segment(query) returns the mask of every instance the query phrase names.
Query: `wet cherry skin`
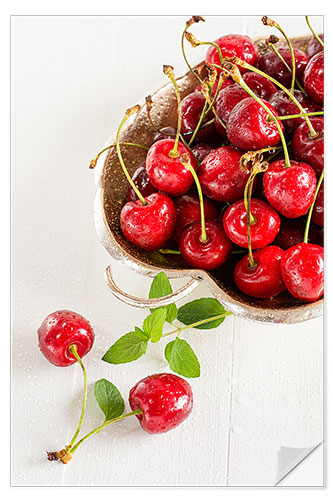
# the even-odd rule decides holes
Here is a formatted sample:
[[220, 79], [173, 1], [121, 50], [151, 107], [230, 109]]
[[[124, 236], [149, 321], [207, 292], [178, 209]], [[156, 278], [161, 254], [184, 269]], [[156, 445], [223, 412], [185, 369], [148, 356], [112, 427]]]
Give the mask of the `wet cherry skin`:
[[312, 216], [312, 221], [319, 226], [323, 227], [324, 225], [324, 184], [323, 181], [318, 192], [316, 200], [314, 206]]
[[146, 377], [140, 381], [130, 390], [129, 401], [131, 407], [133, 411], [141, 407], [143, 413], [136, 415], [142, 428], [147, 432], [152, 434], [163, 433], [173, 429], [183, 422], [191, 413], [193, 405], [193, 394], [190, 386], [187, 381], [173, 374], [167, 373], [161, 373]]
[[242, 198], [245, 186], [250, 173], [245, 172], [241, 169], [239, 164], [242, 153], [238, 151], [232, 146], [225, 146], [216, 149], [207, 155], [199, 166], [198, 175], [203, 193], [210, 198], [216, 201], [233, 202]]
[[[292, 219], [285, 218], [281, 218], [280, 230], [273, 243], [273, 244], [278, 246], [285, 250], [291, 247], [300, 243], [304, 241], [305, 224], [306, 222], [304, 218]], [[308, 239], [310, 243], [317, 244], [323, 246], [323, 236], [322, 232], [315, 224], [311, 224], [310, 226]], [[313, 221], [313, 215], [312, 218]]]
[[[193, 222], [201, 220], [200, 204], [198, 195], [194, 193], [188, 193], [186, 194], [174, 199], [175, 204], [177, 213], [177, 217], [175, 233], [175, 239], [178, 243], [182, 229]], [[206, 220], [213, 220], [216, 218], [218, 210], [216, 205], [213, 201], [208, 198], [204, 197], [204, 211]]]
[[154, 193], [145, 198], [147, 205], [143, 205], [140, 200], [126, 203], [122, 209], [120, 215], [120, 221], [121, 229], [126, 239], [138, 247], [148, 251], [156, 250], [162, 247], [172, 236], [175, 228], [176, 218], [176, 208], [170, 197], [162, 193]]
[[[223, 58], [236, 56], [253, 66], [257, 66], [258, 58], [258, 48], [247, 35], [230, 34], [219, 38], [214, 42], [220, 47]], [[221, 61], [216, 47], [210, 46], [207, 52], [206, 58], [206, 62], [220, 65]], [[247, 70], [239, 66], [239, 70], [243, 73]]]
[[278, 91], [278, 89], [273, 83], [263, 76], [259, 74], [252, 71], [248, 71], [243, 74], [243, 79], [247, 86], [257, 94], [259, 98], [264, 99], [268, 101], [274, 93]]
[[[259, 68], [264, 72], [271, 76], [286, 87], [289, 88], [291, 84], [291, 75], [286, 67], [272, 49], [270, 51], [259, 58]], [[295, 61], [296, 65], [296, 76], [299, 81], [301, 81], [305, 69], [308, 63], [309, 59], [307, 54], [299, 50], [294, 48]], [[279, 48], [279, 52], [287, 63], [290, 69], [292, 67], [292, 62], [290, 48]]]
[[[206, 101], [205, 96], [200, 92], [195, 91], [187, 95], [181, 102], [181, 134], [188, 134], [187, 137], [191, 137], [198, 123]], [[195, 140], [197, 142], [203, 142], [212, 141], [218, 137], [213, 123], [205, 128], [200, 128], [196, 135]], [[202, 123], [203, 124], [214, 117], [214, 116], [211, 110]]]
[[324, 53], [325, 52], [321, 51], [311, 58], [304, 72], [303, 78], [303, 82], [305, 91], [309, 98], [319, 105], [323, 105], [324, 101]]
[[[252, 249], [262, 248], [273, 242], [280, 229], [280, 218], [276, 211], [268, 204], [258, 199], [252, 198], [251, 203], [251, 213], [255, 218], [257, 222], [250, 226], [251, 238], [251, 243]], [[239, 200], [228, 207], [223, 216], [223, 225], [226, 235], [232, 242], [241, 247], [248, 248], [247, 221], [247, 214], [243, 200]]]
[[[147, 174], [145, 166], [145, 161], [137, 167], [132, 176], [132, 179], [134, 183], [139, 190], [143, 197], [149, 196], [151, 194], [157, 191], [155, 187], [151, 183]], [[126, 201], [137, 201], [138, 198], [134, 190], [131, 185], [129, 185], [126, 194]]]
[[[299, 114], [301, 112], [297, 106], [288, 96], [283, 90], [279, 90], [271, 97], [269, 101], [276, 111], [279, 116], [283, 116]], [[294, 92], [295, 97], [301, 105], [304, 108], [305, 112], [313, 112], [318, 110], [318, 106], [311, 102], [301, 91], [296, 89]], [[288, 120], [284, 120], [283, 123], [285, 130], [286, 134], [292, 134], [301, 123], [306, 123], [304, 119], [300, 117]]]
[[[237, 104], [230, 113], [226, 128], [229, 141], [235, 146], [245, 151], [256, 150], [268, 147], [276, 146], [280, 141], [280, 136], [276, 124], [272, 121], [268, 121], [269, 115], [265, 109], [256, 101], [252, 97], [248, 97]], [[278, 116], [274, 108], [266, 101], [262, 100], [270, 110], [274, 116]], [[281, 123], [281, 125], [282, 132], [285, 129]]]
[[289, 292], [295, 297], [301, 299], [306, 302], [311, 302], [317, 300], [322, 296], [324, 289], [324, 250], [322, 246], [306, 243], [301, 243], [286, 250], [281, 260], [281, 271], [284, 282]]
[[197, 170], [197, 163], [191, 151], [185, 145], [180, 142], [178, 144], [178, 150], [179, 156], [175, 158], [169, 156], [170, 151], [173, 149], [175, 141], [172, 139], [163, 139], [153, 144], [148, 151], [146, 159], [146, 170], [151, 183], [157, 189], [173, 196], [179, 196], [186, 193], [190, 188], [193, 182], [193, 177], [190, 171], [181, 163], [180, 158], [185, 152], [188, 156], [191, 164], [195, 171]]
[[[323, 51], [324, 50], [322, 46], [317, 40], [315, 37], [312, 37], [307, 47], [306, 51], [309, 57], [311, 58], [319, 52]], [[324, 36], [325, 35], [321, 34], [319, 36], [323, 42], [324, 40]]]
[[183, 257], [190, 266], [199, 269], [212, 270], [218, 268], [228, 259], [231, 254], [232, 248], [232, 243], [226, 236], [224, 231], [219, 223], [214, 221], [207, 221], [205, 225], [208, 238], [208, 241], [204, 243], [201, 240], [201, 222], [195, 222], [185, 227], [180, 234], [179, 248]]
[[198, 164], [200, 164], [204, 159], [212, 150], [216, 149], [214, 145], [210, 144], [202, 143], [198, 144], [192, 148], [192, 152], [196, 159]]
[[234, 280], [237, 287], [245, 294], [257, 298], [273, 298], [286, 289], [282, 278], [280, 266], [281, 261], [284, 251], [276, 245], [270, 245], [253, 252], [253, 256], [254, 260], [257, 265], [253, 270], [249, 266], [249, 255], [244, 256], [236, 265], [234, 271]]
[[291, 147], [296, 159], [302, 162], [308, 163], [314, 170], [317, 176], [320, 176], [324, 165], [324, 118], [319, 116], [320, 117], [313, 117], [310, 119], [313, 126], [318, 135], [313, 138], [310, 135], [308, 125], [304, 122], [298, 126], [293, 136]]
[[263, 180], [264, 189], [266, 197], [270, 205], [281, 214], [289, 218], [296, 218], [306, 214], [313, 200], [316, 187], [316, 176], [314, 170], [307, 164], [294, 161], [291, 161], [291, 167], [285, 168], [285, 160], [280, 160], [271, 163], [267, 171], [264, 173]]
[[[216, 100], [215, 108], [218, 116], [225, 123], [227, 123], [230, 114], [236, 104], [245, 99], [248, 98], [249, 95], [239, 84], [235, 83], [227, 87], [220, 92]], [[218, 122], [215, 117], [215, 124], [217, 127]]]
[[62, 367], [69, 366], [76, 362], [76, 357], [67, 349], [72, 345], [76, 345], [78, 354], [81, 359], [91, 350], [94, 342], [94, 332], [89, 322], [82, 316], [75, 312], [67, 310], [58, 310], [48, 315], [43, 321], [38, 330], [39, 347], [42, 353], [50, 363]]

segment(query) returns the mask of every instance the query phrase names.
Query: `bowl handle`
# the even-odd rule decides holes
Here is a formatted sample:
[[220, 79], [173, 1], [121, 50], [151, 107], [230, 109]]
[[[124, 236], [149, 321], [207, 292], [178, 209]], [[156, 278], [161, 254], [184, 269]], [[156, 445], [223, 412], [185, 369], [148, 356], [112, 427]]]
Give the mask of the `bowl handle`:
[[105, 271], [105, 277], [107, 284], [111, 291], [113, 295], [123, 302], [129, 305], [140, 308], [151, 308], [163, 306], [173, 303], [181, 299], [193, 291], [197, 287], [200, 282], [200, 279], [191, 278], [190, 281], [180, 288], [172, 293], [166, 296], [159, 298], [152, 298], [150, 299], [133, 296], [128, 294], [119, 288], [114, 281], [112, 274], [111, 266], [109, 265]]

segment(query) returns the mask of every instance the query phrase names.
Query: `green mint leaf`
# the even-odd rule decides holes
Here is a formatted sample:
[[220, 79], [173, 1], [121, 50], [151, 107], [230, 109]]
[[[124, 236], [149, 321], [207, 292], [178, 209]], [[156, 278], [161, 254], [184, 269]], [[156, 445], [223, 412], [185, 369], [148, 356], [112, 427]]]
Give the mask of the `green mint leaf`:
[[149, 336], [145, 333], [139, 328], [135, 326], [135, 331], [130, 332], [124, 335], [117, 340], [107, 351], [102, 358], [102, 360], [112, 364], [120, 364], [130, 362], [135, 360], [141, 357], [146, 351], [148, 343]]
[[[169, 280], [164, 272], [160, 272], [154, 279], [151, 285], [149, 293], [149, 298], [156, 298], [163, 297], [172, 293], [173, 291]], [[174, 303], [162, 308], [167, 310], [166, 321], [172, 323], [177, 317], [177, 308]], [[151, 309], [152, 311], [157, 309]]]
[[170, 369], [179, 374], [189, 378], [200, 377], [200, 365], [198, 360], [194, 352], [189, 344], [185, 340], [177, 338], [173, 341], [172, 341], [166, 345], [164, 354], [166, 359], [169, 363]]
[[146, 317], [143, 323], [143, 329], [146, 334], [150, 337], [151, 341], [155, 343], [159, 341], [161, 337], [166, 319], [167, 312], [165, 308], [161, 308], [153, 311], [148, 317]]
[[105, 416], [105, 421], [111, 420], [123, 414], [124, 410], [124, 401], [118, 389], [110, 382], [105, 379], [101, 379], [96, 382], [94, 386], [94, 393], [98, 404]]
[[[218, 315], [224, 314], [226, 310], [218, 300], [214, 298], [201, 298], [192, 301], [186, 304], [179, 308], [178, 313], [177, 319], [183, 324], [187, 325], [211, 318]], [[199, 329], [210, 329], [215, 328], [221, 324], [224, 321], [225, 317], [221, 317], [220, 319], [216, 319], [210, 322], [205, 323], [201, 325], [193, 327]]]

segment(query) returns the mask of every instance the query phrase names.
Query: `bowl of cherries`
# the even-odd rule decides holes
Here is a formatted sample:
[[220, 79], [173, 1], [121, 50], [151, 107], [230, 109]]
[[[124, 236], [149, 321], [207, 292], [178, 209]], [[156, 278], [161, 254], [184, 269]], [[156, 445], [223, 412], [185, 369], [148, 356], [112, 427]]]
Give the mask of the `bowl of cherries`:
[[[199, 40], [191, 33], [196, 24], [204, 19], [194, 15], [187, 23], [181, 37], [182, 49], [189, 72], [177, 79], [171, 65], [162, 66], [167, 83], [145, 98], [141, 104], [128, 108], [116, 134], [90, 164], [96, 174], [95, 223], [100, 239], [112, 257], [139, 273], [155, 277], [162, 269], [169, 278], [188, 278], [187, 285], [165, 297], [145, 299], [131, 296], [117, 286], [113, 279], [110, 265], [105, 272], [110, 290], [121, 300], [138, 307], [153, 307], [165, 305], [183, 297], [202, 281], [206, 283], [215, 297], [231, 312], [254, 321], [277, 323], [295, 323], [322, 315], [324, 283], [323, 254], [324, 159], [323, 62], [323, 36], [315, 34], [306, 18], [313, 35], [290, 39], [278, 23], [264, 16], [262, 20], [268, 31], [268, 38], [251, 39], [241, 34], [223, 35], [213, 42]], [[192, 68], [184, 51], [187, 43], [194, 47], [207, 44], [206, 60]]]

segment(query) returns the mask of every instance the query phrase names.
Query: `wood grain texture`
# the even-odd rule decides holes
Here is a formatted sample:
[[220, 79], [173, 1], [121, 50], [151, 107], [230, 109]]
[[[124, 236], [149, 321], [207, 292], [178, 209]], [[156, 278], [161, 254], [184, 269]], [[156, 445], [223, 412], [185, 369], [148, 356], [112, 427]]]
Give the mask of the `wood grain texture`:
[[[179, 48], [179, 35], [186, 19], [180, 16], [175, 18], [69, 17], [12, 17], [12, 87], [13, 157], [12, 180], [13, 189], [12, 364], [12, 485], [272, 485], [276, 482], [280, 446], [305, 447], [317, 444], [322, 437], [322, 323], [320, 319], [294, 326], [265, 326], [230, 317], [215, 331], [190, 331], [186, 333], [201, 361], [202, 377], [191, 382], [195, 399], [195, 406], [190, 418], [174, 431], [160, 436], [146, 435], [133, 418], [116, 424], [85, 443], [68, 466], [46, 462], [44, 450], [62, 447], [73, 432], [80, 409], [82, 380], [79, 366], [61, 369], [50, 366], [38, 351], [36, 330], [44, 317], [53, 310], [64, 308], [76, 310], [89, 318], [96, 332], [96, 344], [86, 360], [89, 388], [87, 413], [84, 431], [99, 423], [102, 417], [93, 395], [93, 382], [104, 377], [114, 382], [125, 396], [135, 382], [148, 374], [169, 369], [162, 356], [163, 344], [151, 345], [145, 358], [129, 365], [112, 366], [99, 361], [107, 348], [118, 337], [143, 320], [144, 312], [127, 306], [112, 297], [104, 282], [103, 273], [110, 260], [95, 234], [92, 211], [95, 188], [89, 161], [108, 136], [113, 133], [125, 109], [163, 81], [162, 64], [173, 64], [178, 75], [185, 69]], [[223, 33], [238, 32], [259, 35], [267, 32], [258, 17], [210, 18], [195, 30], [198, 38], [213, 39]], [[150, 281], [114, 263], [116, 281], [129, 293], [147, 296]], [[296, 36], [308, 32], [302, 17], [278, 19], [286, 30]], [[209, 295], [203, 285], [190, 298]], [[321, 18], [313, 18], [314, 27], [321, 31]], [[194, 60], [200, 60], [205, 51], [200, 48]], [[194, 49], [189, 49], [189, 57], [194, 58]], [[125, 22], [127, 36], [122, 37]], [[175, 279], [175, 287], [184, 282]]]

